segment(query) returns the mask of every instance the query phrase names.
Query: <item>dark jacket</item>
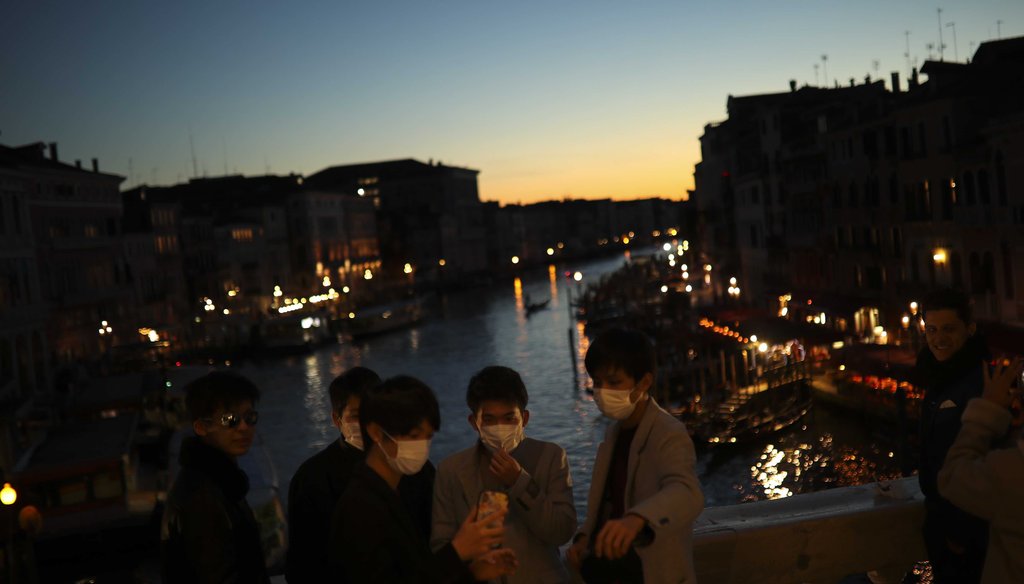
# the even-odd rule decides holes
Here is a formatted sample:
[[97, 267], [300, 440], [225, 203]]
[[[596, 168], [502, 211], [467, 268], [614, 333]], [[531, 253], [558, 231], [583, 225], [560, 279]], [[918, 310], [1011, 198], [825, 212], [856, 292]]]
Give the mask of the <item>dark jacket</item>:
[[375, 472], [364, 464], [360, 464], [355, 470], [349, 486], [339, 500], [334, 512], [329, 554], [332, 572], [345, 571], [349, 582], [383, 584], [444, 584], [473, 581], [467, 566], [460, 559], [450, 543], [431, 554], [427, 539], [398, 494]]
[[926, 500], [927, 521], [930, 530], [940, 530], [945, 539], [962, 544], [983, 543], [986, 539], [987, 525], [984, 521], [957, 508], [938, 493], [938, 474], [949, 450], [961, 428], [961, 418], [969, 400], [980, 396], [983, 388], [982, 363], [990, 358], [984, 340], [976, 334], [971, 336], [960, 350], [945, 362], [937, 361], [927, 346], [919, 353], [915, 370], [917, 382], [926, 390], [922, 405], [920, 435], [921, 441], [919, 483]]
[[168, 493], [161, 528], [161, 564], [162, 580], [165, 584], [182, 583], [269, 583], [258, 524], [245, 498], [249, 488], [248, 478], [235, 462], [218, 450], [205, 444], [198, 437], [189, 437], [182, 442], [180, 457], [181, 470]]
[[[300, 584], [310, 582], [321, 582], [329, 566], [328, 549], [333, 513], [338, 500], [349, 484], [355, 469], [364, 459], [364, 453], [342, 440], [335, 440], [300, 466], [291, 480], [288, 497], [289, 543], [285, 577], [290, 584]], [[412, 476], [403, 477], [399, 484], [400, 497], [417, 527], [425, 538], [429, 536], [431, 524], [431, 508], [435, 468], [428, 462], [420, 472]], [[344, 577], [331, 576], [344, 582]]]

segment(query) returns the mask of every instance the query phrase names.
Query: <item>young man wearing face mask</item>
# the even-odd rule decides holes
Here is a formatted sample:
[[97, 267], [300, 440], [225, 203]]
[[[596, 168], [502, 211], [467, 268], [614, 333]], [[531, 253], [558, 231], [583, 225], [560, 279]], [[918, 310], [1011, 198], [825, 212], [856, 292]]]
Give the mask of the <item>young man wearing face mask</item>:
[[[328, 565], [328, 542], [331, 526], [331, 518], [336, 502], [349, 483], [355, 466], [364, 460], [362, 436], [359, 424], [359, 409], [362, 398], [382, 381], [373, 370], [362, 367], [352, 367], [333, 380], [329, 388], [332, 424], [340, 431], [341, 436], [302, 464], [295, 473], [289, 486], [288, 503], [289, 545], [286, 566], [286, 580], [291, 584], [321, 582]], [[432, 473], [423, 481], [430, 483]]]
[[438, 549], [451, 542], [459, 526], [472, 512], [483, 491], [496, 491], [508, 494], [509, 508], [504, 543], [505, 547], [515, 551], [519, 564], [517, 573], [504, 579], [508, 584], [527, 583], [562, 583], [570, 580], [560, 557], [559, 546], [568, 541], [577, 527], [577, 516], [573, 503], [572, 486], [565, 450], [558, 445], [526, 437], [524, 431], [530, 419], [527, 390], [518, 373], [506, 367], [490, 366], [480, 371], [470, 380], [466, 400], [470, 410], [468, 421], [479, 437], [472, 447], [454, 454], [439, 464], [434, 492], [433, 521], [431, 548]]
[[515, 553], [507, 549], [492, 549], [502, 544], [504, 512], [478, 520], [476, 509], [462, 524], [449, 543], [433, 552], [399, 494], [400, 481], [419, 472], [427, 464], [432, 436], [440, 427], [439, 407], [433, 392], [420, 381], [408, 376], [397, 376], [386, 381], [365, 396], [360, 408], [360, 420], [366, 452], [365, 461], [356, 467], [348, 487], [335, 506], [329, 547], [330, 573], [330, 580], [337, 581], [339, 572], [350, 582], [366, 583], [425, 584], [462, 582], [493, 579], [513, 573], [516, 567]]
[[607, 430], [596, 457], [588, 500], [588, 517], [567, 553], [567, 559], [587, 583], [672, 584], [695, 581], [692, 557], [692, 524], [703, 509], [704, 498], [696, 475], [694, 446], [683, 424], [658, 406], [649, 393], [656, 379], [655, 353], [650, 341], [636, 331], [611, 330], [602, 334], [590, 345], [585, 360], [586, 368], [594, 383], [594, 399], [603, 414], [614, 421]]

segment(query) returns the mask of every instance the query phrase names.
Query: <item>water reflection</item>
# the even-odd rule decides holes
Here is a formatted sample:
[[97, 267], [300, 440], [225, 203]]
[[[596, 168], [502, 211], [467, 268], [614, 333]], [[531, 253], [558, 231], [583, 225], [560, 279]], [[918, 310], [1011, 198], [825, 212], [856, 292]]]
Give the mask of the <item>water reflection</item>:
[[893, 458], [893, 452], [885, 450], [877, 442], [864, 444], [838, 443], [832, 433], [826, 432], [819, 435], [813, 440], [805, 425], [800, 432], [787, 436], [778, 444], [766, 444], [758, 458], [750, 468], [750, 483], [735, 485], [743, 501], [751, 501], [784, 498], [796, 494], [898, 478], [900, 474]]
[[548, 266], [548, 274], [550, 286], [549, 289], [549, 297], [551, 301], [551, 308], [559, 308], [558, 293], [558, 283], [556, 266], [552, 264]]

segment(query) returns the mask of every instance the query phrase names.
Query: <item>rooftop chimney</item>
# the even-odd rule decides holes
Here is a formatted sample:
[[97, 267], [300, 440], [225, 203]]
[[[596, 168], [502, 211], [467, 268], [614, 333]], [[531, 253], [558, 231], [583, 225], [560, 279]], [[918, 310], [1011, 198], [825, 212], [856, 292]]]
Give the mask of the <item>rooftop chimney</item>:
[[915, 88], [918, 84], [918, 73], [917, 68], [913, 68], [909, 85], [910, 88]]
[[80, 158], [75, 160], [75, 165], [77, 169], [81, 169], [82, 167]]
[[92, 168], [93, 172], [99, 172], [98, 159], [96, 158], [92, 158]]
[[899, 73], [897, 72], [892, 72], [891, 77], [892, 93], [898, 93], [901, 91]]
[[50, 154], [51, 160], [56, 162], [59, 161], [58, 154], [58, 148], [56, 142], [49, 143]]

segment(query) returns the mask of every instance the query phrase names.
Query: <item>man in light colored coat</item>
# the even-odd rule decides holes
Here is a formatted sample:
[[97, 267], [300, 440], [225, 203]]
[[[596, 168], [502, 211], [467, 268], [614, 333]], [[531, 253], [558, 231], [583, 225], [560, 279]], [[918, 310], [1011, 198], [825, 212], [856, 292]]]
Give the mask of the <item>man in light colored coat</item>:
[[596, 456], [588, 501], [588, 515], [582, 530], [567, 553], [568, 562], [580, 571], [586, 582], [623, 582], [651, 584], [691, 584], [696, 581], [692, 557], [692, 525], [703, 509], [704, 499], [696, 473], [694, 447], [684, 425], [661, 408], [649, 395], [656, 371], [653, 348], [644, 335], [631, 331], [611, 330], [595, 340], [586, 357], [586, 367], [594, 382], [595, 401], [604, 415], [617, 421], [608, 428]]
[[981, 584], [1024, 583], [1024, 509], [1020, 496], [1024, 487], [1024, 437], [1019, 437], [1015, 448], [992, 448], [1005, 436], [1012, 419], [1010, 407], [1019, 390], [1011, 388], [1011, 384], [1021, 374], [1022, 362], [1017, 358], [1009, 366], [997, 365], [992, 374], [983, 366], [984, 391], [982, 397], [971, 399], [963, 413], [961, 429], [947, 456], [938, 476], [938, 486], [941, 494], [954, 504], [968, 512], [989, 522], [989, 541], [981, 578]]
[[532, 583], [564, 583], [570, 580], [559, 553], [559, 546], [569, 540], [577, 528], [577, 517], [573, 502], [570, 476], [565, 451], [555, 444], [525, 437], [523, 430], [529, 419], [526, 390], [517, 372], [504, 367], [487, 367], [472, 378], [467, 395], [467, 402], [471, 410], [469, 421], [481, 438], [471, 447], [452, 455], [440, 463], [435, 484], [432, 522], [431, 547], [437, 549], [452, 539], [463, 521], [477, 505], [483, 490], [507, 493], [509, 509], [503, 546], [515, 552], [519, 567], [516, 573], [505, 577], [507, 584]]

